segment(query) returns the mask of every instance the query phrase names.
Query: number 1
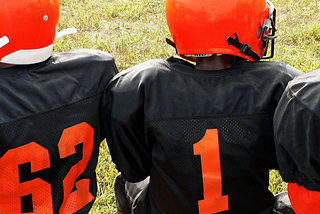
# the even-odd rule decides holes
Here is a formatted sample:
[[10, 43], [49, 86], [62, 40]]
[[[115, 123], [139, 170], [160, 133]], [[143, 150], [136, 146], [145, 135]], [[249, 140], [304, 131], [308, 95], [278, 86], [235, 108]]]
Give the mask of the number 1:
[[218, 133], [218, 129], [208, 129], [204, 136], [198, 143], [194, 144], [194, 155], [201, 155], [202, 171], [203, 179], [204, 199], [199, 201], [198, 200], [199, 210], [199, 214], [208, 214], [217, 213], [223, 211], [228, 210], [228, 195], [222, 196], [222, 183], [220, 161], [220, 155]]

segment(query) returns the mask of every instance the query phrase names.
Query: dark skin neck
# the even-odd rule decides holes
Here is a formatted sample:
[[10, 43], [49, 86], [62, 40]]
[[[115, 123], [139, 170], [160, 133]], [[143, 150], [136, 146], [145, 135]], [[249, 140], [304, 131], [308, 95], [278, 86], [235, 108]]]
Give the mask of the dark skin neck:
[[10, 64], [0, 63], [0, 70], [2, 68], [6, 68], [14, 66], [15, 65]]
[[196, 61], [197, 59], [195, 69], [202, 70], [220, 70], [230, 68], [233, 66], [236, 60], [236, 56], [228, 55], [224, 55], [216, 56], [218, 55], [214, 55], [210, 57], [198, 57], [197, 56]]

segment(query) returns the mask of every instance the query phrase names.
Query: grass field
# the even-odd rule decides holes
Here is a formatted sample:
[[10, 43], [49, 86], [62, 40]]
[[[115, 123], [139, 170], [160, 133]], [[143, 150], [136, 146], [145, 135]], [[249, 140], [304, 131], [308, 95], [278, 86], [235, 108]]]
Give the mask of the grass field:
[[[139, 63], [154, 58], [164, 58], [175, 54], [174, 49], [165, 43], [165, 38], [170, 36], [166, 23], [165, 16], [165, 0], [60, 0], [61, 8], [61, 14], [59, 28], [61, 30], [71, 27], [75, 27], [80, 31], [76, 34], [67, 36], [56, 41], [54, 51], [63, 51], [78, 48], [82, 48], [99, 49], [111, 53], [115, 58], [120, 71]], [[276, 41], [276, 47], [274, 60], [283, 62], [291, 65], [305, 72], [312, 70], [319, 66], [320, 48], [320, 29], [318, 23], [320, 23], [320, 1], [314, 0], [274, 0], [272, 1], [277, 9], [277, 17], [278, 37]], [[99, 190], [97, 199], [90, 213], [115, 213], [115, 200], [113, 190], [113, 181], [117, 173], [109, 155], [108, 148], [106, 142], [102, 142], [99, 161], [97, 170]], [[270, 190], [275, 193], [285, 190], [286, 187], [277, 171], [270, 171]]]

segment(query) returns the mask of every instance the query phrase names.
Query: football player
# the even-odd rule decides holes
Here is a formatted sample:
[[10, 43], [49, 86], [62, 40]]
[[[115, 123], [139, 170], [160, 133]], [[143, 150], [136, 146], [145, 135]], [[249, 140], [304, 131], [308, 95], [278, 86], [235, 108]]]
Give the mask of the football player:
[[[284, 181], [288, 182], [288, 195], [292, 206], [296, 214], [315, 214], [320, 213], [320, 151], [319, 145], [320, 135], [320, 114], [319, 101], [320, 97], [319, 93], [320, 87], [320, 68], [298, 77], [289, 82], [276, 110], [274, 120], [274, 132], [278, 159], [281, 175]], [[290, 203], [286, 205], [289, 207]]]
[[[169, 213], [198, 214], [213, 213], [270, 214], [275, 200], [273, 194], [268, 190], [269, 180], [269, 169], [277, 168], [273, 136], [273, 126], [272, 121], [275, 109], [287, 83], [302, 72], [288, 65], [278, 62], [259, 60], [272, 57], [275, 37], [275, 9], [271, 2], [263, 0], [166, 0], [166, 18], [173, 40], [168, 42], [175, 47], [180, 56], [196, 61], [195, 64], [174, 57], [151, 60], [128, 69], [115, 76], [109, 83], [106, 114], [108, 118], [106, 125], [108, 143], [113, 160], [121, 173], [116, 180], [115, 185], [118, 213]], [[271, 53], [266, 49], [271, 46]]]
[[69, 29], [56, 34], [59, 17], [59, 0], [0, 0], [0, 116], [0, 214], [35, 213], [58, 213], [62, 214], [77, 213], [88, 213], [96, 197], [97, 185], [95, 171], [100, 143], [105, 136], [101, 127], [100, 102], [103, 91], [107, 83], [117, 71], [114, 59], [110, 54], [94, 50], [74, 50], [52, 54], [54, 39], [69, 33]]

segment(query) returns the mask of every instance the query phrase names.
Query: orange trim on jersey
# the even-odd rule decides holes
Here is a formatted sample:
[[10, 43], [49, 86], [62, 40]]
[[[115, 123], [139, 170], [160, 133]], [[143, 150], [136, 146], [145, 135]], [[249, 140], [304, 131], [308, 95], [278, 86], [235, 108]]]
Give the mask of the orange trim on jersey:
[[295, 183], [288, 183], [288, 194], [293, 208], [296, 213], [297, 214], [320, 214], [320, 192], [316, 191], [306, 190], [303, 186], [299, 186]]

